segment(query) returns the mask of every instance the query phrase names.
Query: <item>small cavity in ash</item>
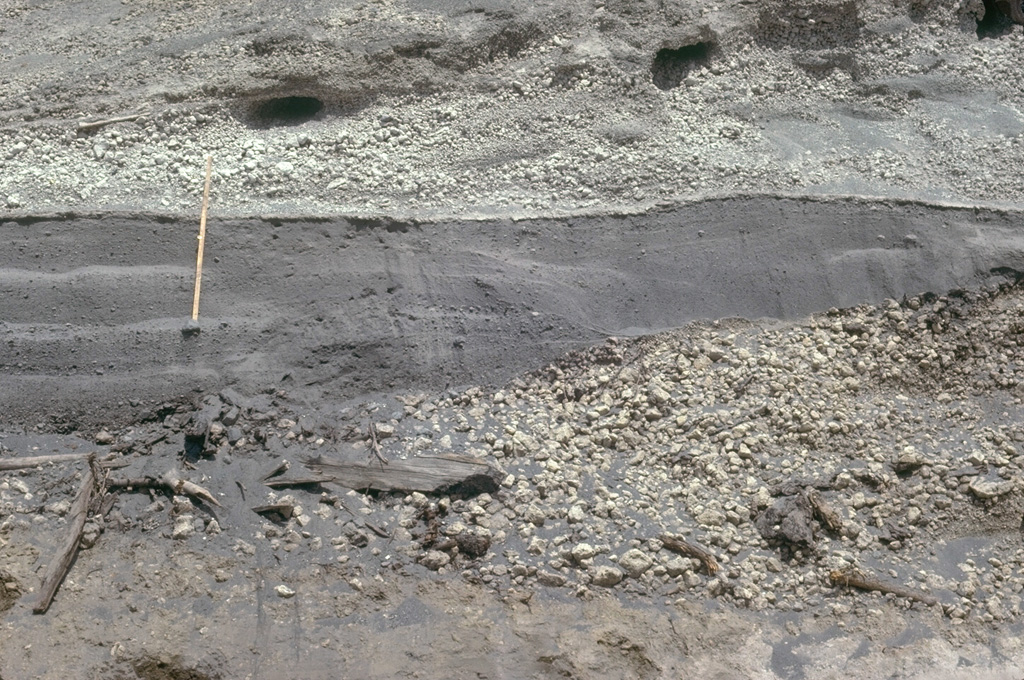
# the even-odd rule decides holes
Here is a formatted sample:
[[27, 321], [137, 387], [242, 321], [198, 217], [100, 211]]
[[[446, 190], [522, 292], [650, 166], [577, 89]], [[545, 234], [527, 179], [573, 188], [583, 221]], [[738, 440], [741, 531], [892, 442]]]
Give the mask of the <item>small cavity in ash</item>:
[[676, 49], [665, 48], [658, 51], [652, 65], [652, 81], [660, 90], [670, 90], [678, 87], [689, 73], [696, 68], [707, 63], [712, 45], [707, 42], [699, 42], [691, 45], [686, 45]]
[[261, 126], [274, 126], [295, 125], [314, 119], [324, 106], [323, 101], [315, 97], [307, 96], [287, 96], [264, 100], [256, 105], [253, 111], [253, 119], [255, 124]]

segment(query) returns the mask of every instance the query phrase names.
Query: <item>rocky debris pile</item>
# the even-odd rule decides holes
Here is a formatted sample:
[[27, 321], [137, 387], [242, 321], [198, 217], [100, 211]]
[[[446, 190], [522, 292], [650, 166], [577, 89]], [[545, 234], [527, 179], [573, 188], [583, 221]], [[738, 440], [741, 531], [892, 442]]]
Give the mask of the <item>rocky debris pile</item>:
[[[323, 561], [324, 552], [355, 583], [370, 572], [381, 578], [415, 570], [459, 577], [517, 598], [537, 587], [563, 588], [585, 599], [606, 588], [669, 601], [713, 598], [756, 610], [823, 608], [840, 616], [875, 606], [882, 595], [908, 605], [933, 603], [954, 621], [998, 622], [1021, 616], [1024, 556], [1018, 533], [1024, 511], [1020, 364], [1024, 356], [1024, 289], [1009, 283], [977, 293], [958, 292], [830, 311], [797, 324], [759, 324], [736, 320], [692, 325], [679, 331], [579, 351], [495, 391], [474, 387], [436, 395], [418, 394], [327, 412], [297, 411], [282, 392], [246, 398], [230, 390], [205, 398], [197, 411], [164, 404], [161, 421], [95, 437], [134, 464], [181, 454], [184, 435], [202, 422], [205, 438], [191, 460], [197, 478], [218, 497], [261, 510], [224, 529], [210, 506], [182, 496], [141, 501], [136, 513], [123, 503], [92, 525], [90, 545], [106, 523], [155, 531], [176, 542], [220, 541], [243, 560], [263, 541], [283, 559]], [[266, 473], [278, 473], [282, 459], [300, 462], [319, 452], [387, 462], [429, 453], [456, 453], [487, 461], [502, 471], [498, 491], [463, 496], [358, 492], [308, 482], [277, 490], [227, 473], [243, 460]], [[67, 498], [23, 472], [0, 478], [1, 529], [55, 526], [67, 509]], [[878, 583], [881, 596], [844, 591], [864, 583]]]
[[[454, 432], [465, 432], [465, 447], [480, 456], [494, 456], [508, 473], [502, 502], [463, 508], [459, 520], [500, 532], [494, 543], [507, 545], [501, 556], [465, 576], [493, 576], [496, 564], [507, 568], [513, 584], [567, 585], [583, 596], [594, 587], [620, 584], [644, 592], [687, 597], [713, 596], [754, 608], [798, 609], [824, 603], [831, 571], [862, 567], [936, 594], [951, 617], [1008, 618], [1019, 614], [1021, 580], [1010, 578], [1024, 557], [1014, 538], [1021, 519], [1020, 390], [1013, 367], [1020, 357], [1019, 289], [1004, 286], [1003, 291], [921, 298], [824, 314], [803, 325], [777, 329], [723, 322], [630, 343], [618, 343], [563, 361], [489, 396], [474, 389], [412, 410], [410, 417], [437, 424], [440, 447], [453, 446]], [[657, 536], [669, 529], [704, 544], [722, 563], [721, 574], [709, 578], [698, 561], [668, 553]], [[841, 612], [851, 604], [829, 597], [830, 606]]]

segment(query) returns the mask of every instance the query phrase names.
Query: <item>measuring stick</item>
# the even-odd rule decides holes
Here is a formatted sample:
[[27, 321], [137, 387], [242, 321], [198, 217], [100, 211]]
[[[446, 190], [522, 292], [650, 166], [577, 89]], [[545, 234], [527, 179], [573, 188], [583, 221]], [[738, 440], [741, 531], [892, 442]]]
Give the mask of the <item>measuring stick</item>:
[[194, 292], [193, 305], [191, 318], [194, 322], [198, 320], [200, 294], [202, 275], [203, 257], [205, 241], [207, 213], [212, 170], [212, 156], [208, 156], [207, 160], [205, 184], [203, 198], [198, 239], [198, 246]]

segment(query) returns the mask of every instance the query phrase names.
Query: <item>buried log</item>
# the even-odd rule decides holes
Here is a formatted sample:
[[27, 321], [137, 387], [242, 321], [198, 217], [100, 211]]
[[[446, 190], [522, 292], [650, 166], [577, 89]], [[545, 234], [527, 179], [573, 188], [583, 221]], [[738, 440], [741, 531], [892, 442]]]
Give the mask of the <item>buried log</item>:
[[68, 534], [58, 554], [50, 563], [43, 578], [39, 598], [33, 609], [34, 614], [43, 614], [47, 611], [58, 588], [63, 580], [73, 561], [81, 540], [89, 509], [95, 490], [97, 480], [93, 470], [94, 459], [90, 457], [88, 466], [83, 476], [82, 482], [76, 495], [69, 513], [71, 520]]
[[418, 492], [467, 497], [496, 492], [500, 485], [501, 473], [490, 465], [474, 458], [455, 456], [424, 456], [401, 460], [390, 460], [386, 466], [375, 460], [371, 462], [354, 462], [336, 461], [319, 457], [306, 462], [306, 466], [318, 475], [318, 481], [329, 481], [351, 489], [362, 490]]
[[844, 570], [834, 570], [828, 575], [832, 584], [837, 587], [843, 586], [856, 588], [861, 590], [878, 592], [884, 594], [890, 594], [922, 603], [930, 606], [938, 603], [938, 599], [923, 592], [881, 582], [855, 569], [848, 569]]

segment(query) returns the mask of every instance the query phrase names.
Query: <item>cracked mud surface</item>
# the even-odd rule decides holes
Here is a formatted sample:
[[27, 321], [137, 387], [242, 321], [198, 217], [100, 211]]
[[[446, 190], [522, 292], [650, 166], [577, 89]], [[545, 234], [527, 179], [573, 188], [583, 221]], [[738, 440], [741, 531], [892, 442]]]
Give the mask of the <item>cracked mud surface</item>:
[[[0, 678], [532, 677], [1015, 678], [1024, 672], [1020, 346], [1021, 185], [1024, 76], [1015, 65], [1024, 37], [1010, 3], [905, 1], [501, 3], [385, 0], [365, 3], [7, 3], [0, 32], [0, 458], [95, 450], [118, 478], [158, 477], [171, 469], [209, 489], [224, 507], [156, 490], [122, 489], [92, 510], [78, 557], [46, 616], [31, 615], [41, 575], [63, 538], [82, 463], [0, 473]], [[454, 453], [491, 464], [502, 484], [483, 496], [361, 492], [326, 483], [271, 489], [262, 479], [284, 459], [298, 476], [311, 456], [372, 461], [371, 426], [385, 460]], [[181, 335], [190, 301], [196, 224], [205, 155], [215, 157], [200, 334]], [[666, 533], [708, 550], [719, 569], [670, 551]], [[184, 437], [197, 411], [213, 419], [203, 451]]]

